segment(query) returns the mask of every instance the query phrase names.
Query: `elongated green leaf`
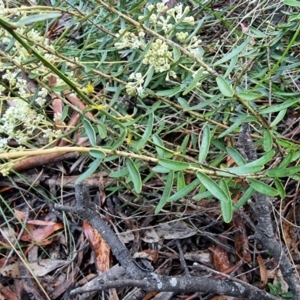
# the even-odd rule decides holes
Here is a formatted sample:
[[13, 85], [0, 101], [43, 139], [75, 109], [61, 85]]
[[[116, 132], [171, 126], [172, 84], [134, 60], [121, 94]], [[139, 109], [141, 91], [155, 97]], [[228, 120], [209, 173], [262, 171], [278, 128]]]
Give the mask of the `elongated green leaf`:
[[300, 7], [300, 1], [292, 0], [284, 0], [284, 4], [290, 6], [296, 7]]
[[246, 162], [244, 158], [238, 151], [231, 147], [226, 147], [227, 152], [234, 161], [238, 166], [242, 166], [246, 164]]
[[232, 200], [231, 202], [229, 190], [227, 184], [225, 180], [220, 180], [220, 186], [222, 189], [226, 194], [229, 199], [228, 201], [221, 201], [220, 204], [222, 215], [222, 217], [225, 223], [230, 223], [232, 219], [233, 213]]
[[172, 89], [160, 91], [156, 92], [157, 97], [158, 96], [167, 97], [171, 97], [175, 95], [181, 91], [181, 87], [179, 86], [176, 87]]
[[185, 177], [184, 172], [180, 171], [177, 174], [177, 191], [178, 191], [182, 190], [185, 186]]
[[107, 130], [104, 124], [103, 123], [99, 123], [98, 125], [97, 123], [97, 127], [99, 135], [101, 139], [105, 139], [107, 136]]
[[154, 167], [153, 166], [152, 170], [157, 173], [169, 173], [170, 169], [159, 165], [158, 165]]
[[189, 164], [185, 162], [181, 162], [167, 159], [159, 159], [158, 164], [167, 168], [174, 171], [181, 171], [186, 169], [190, 166]]
[[218, 137], [221, 138], [225, 136], [229, 136], [227, 135], [236, 129], [243, 123], [244, 123], [247, 118], [247, 115], [244, 115], [240, 117], [234, 121], [232, 125], [219, 135]]
[[238, 96], [240, 98], [247, 101], [250, 101], [258, 99], [262, 97], [262, 94], [258, 93], [250, 92], [241, 92], [243, 93], [239, 93]]
[[249, 166], [264, 165], [270, 161], [273, 157], [275, 155], [275, 151], [273, 150], [272, 150], [268, 152], [264, 155], [258, 159], [249, 163], [248, 163], [244, 166]]
[[[164, 147], [164, 144], [162, 140], [158, 135], [154, 134], [153, 136], [152, 134], [152, 139], [154, 143], [162, 147]], [[164, 156], [165, 150], [164, 150], [161, 148], [156, 146], [156, 150], [158, 155], [158, 158], [163, 158]]]
[[94, 160], [90, 165], [88, 169], [76, 179], [76, 183], [82, 182], [83, 181], [92, 175], [97, 169], [101, 163], [102, 159], [98, 158], [99, 159]]
[[17, 27], [29, 24], [36, 23], [40, 21], [44, 21], [50, 19], [57, 18], [61, 16], [61, 13], [57, 12], [56, 13], [52, 13], [42, 14], [31, 15], [20, 20], [19, 20], [17, 24], [15, 25], [19, 26]]
[[220, 187], [217, 183], [216, 183], [204, 173], [197, 172], [197, 176], [198, 178], [201, 182], [212, 195], [221, 201], [229, 201], [230, 199], [226, 194]]
[[282, 121], [286, 113], [287, 109], [282, 109], [284, 110], [279, 111], [278, 115], [276, 117], [271, 123], [270, 125], [272, 128], [275, 127], [278, 123]]
[[142, 188], [142, 182], [139, 170], [138, 169], [134, 162], [133, 162], [131, 158], [127, 158], [126, 161], [126, 165], [128, 169], [129, 173], [133, 183], [135, 192], [139, 194], [141, 192]]
[[190, 183], [191, 184], [186, 185], [183, 189], [179, 190], [168, 199], [168, 202], [172, 202], [183, 198], [189, 193], [194, 190], [199, 186], [200, 182], [201, 181], [197, 178]]
[[238, 58], [238, 56], [234, 56], [233, 59], [232, 57], [228, 66], [226, 66], [226, 73], [224, 74], [224, 78], [227, 78], [229, 74], [233, 71], [234, 67], [235, 69], [237, 64]]
[[109, 177], [114, 178], [118, 178], [127, 176], [129, 173], [128, 168], [126, 167], [124, 168], [123, 168], [119, 170], [112, 172], [109, 174]]
[[264, 151], [268, 152], [269, 151], [272, 149], [273, 143], [272, 135], [271, 135], [270, 131], [265, 129], [263, 132], [263, 145]]
[[237, 167], [227, 168], [226, 170], [231, 173], [238, 175], [241, 175], [254, 174], [258, 172], [263, 169], [263, 165], [252, 166], [248, 166], [244, 165], [245, 166]]
[[174, 62], [177, 62], [181, 57], [181, 52], [179, 48], [175, 46], [174, 48], [173, 46], [173, 56]]
[[155, 214], [159, 213], [163, 207], [167, 202], [170, 196], [173, 186], [174, 176], [174, 172], [171, 170], [168, 175], [164, 190], [160, 200], [155, 210]]
[[277, 178], [274, 179], [274, 180], [276, 187], [276, 188], [278, 191], [281, 198], [284, 199], [286, 196], [286, 192], [284, 187], [281, 181]]
[[84, 119], [83, 122], [84, 128], [88, 137], [89, 141], [92, 146], [95, 146], [96, 144], [96, 136], [95, 131], [91, 124], [88, 120]]
[[205, 125], [205, 126], [202, 133], [202, 137], [199, 148], [199, 156], [198, 160], [200, 163], [204, 162], [207, 156], [210, 146], [211, 137], [210, 133], [210, 129], [208, 125]]
[[152, 132], [154, 119], [154, 115], [153, 112], [149, 114], [148, 123], [147, 121], [147, 126], [143, 134], [142, 138], [139, 142], [137, 146], [137, 149], [138, 151], [145, 147], [146, 143], [147, 143], [150, 136]]
[[189, 110], [190, 108], [190, 107], [188, 103], [184, 98], [180, 97], [179, 96], [177, 100], [182, 107], [184, 111]]
[[227, 97], [232, 97], [234, 95], [234, 91], [233, 90], [227, 81], [222, 76], [218, 76], [216, 79], [217, 84], [219, 89], [224, 96]]
[[183, 93], [183, 97], [184, 96], [189, 93], [189, 92], [195, 88], [195, 86], [199, 83], [201, 76], [202, 78], [203, 73], [203, 69], [201, 68], [200, 68], [191, 82], [188, 86]]
[[279, 165], [279, 166], [277, 167], [282, 169], [287, 167], [291, 161], [292, 161], [294, 152], [290, 151], [289, 151], [283, 160]]
[[247, 38], [241, 45], [236, 48], [231, 52], [230, 52], [224, 56], [223, 57], [223, 58], [214, 63], [213, 66], [216, 66], [221, 64], [227, 61], [228, 61], [234, 57], [241, 53], [248, 44], [252, 38]]
[[155, 71], [154, 67], [152, 66], [148, 72], [144, 83], [143, 87], [146, 88], [152, 79], [153, 75], [154, 75], [154, 71]]
[[242, 197], [238, 200], [238, 202], [234, 204], [234, 210], [236, 210], [240, 208], [245, 205], [250, 198], [252, 196], [255, 191], [251, 186], [250, 186], [244, 193]]
[[285, 168], [274, 168], [267, 171], [266, 174], [269, 177], [278, 177], [276, 178], [288, 177], [297, 173], [300, 172], [300, 166], [293, 166], [295, 167]]
[[192, 197], [192, 199], [196, 201], [200, 201], [200, 200], [212, 197], [212, 195], [209, 191], [205, 191], [205, 192], [200, 193]]
[[280, 104], [274, 104], [264, 109], [262, 109], [260, 110], [260, 114], [263, 114], [277, 112], [287, 108], [295, 104], [300, 101], [299, 99], [294, 99], [290, 100], [287, 100]]
[[127, 134], [127, 130], [121, 129], [120, 127], [120, 135], [116, 142], [111, 146], [112, 150], [115, 150], [120, 147], [123, 143], [125, 139]]
[[106, 157], [106, 155], [103, 151], [99, 149], [100, 150], [96, 149], [91, 149], [89, 152], [89, 154], [95, 158], [97, 158], [102, 159]]
[[250, 181], [250, 186], [258, 192], [265, 195], [273, 197], [278, 195], [280, 193], [277, 190], [264, 183], [254, 179], [248, 179], [249, 183]]

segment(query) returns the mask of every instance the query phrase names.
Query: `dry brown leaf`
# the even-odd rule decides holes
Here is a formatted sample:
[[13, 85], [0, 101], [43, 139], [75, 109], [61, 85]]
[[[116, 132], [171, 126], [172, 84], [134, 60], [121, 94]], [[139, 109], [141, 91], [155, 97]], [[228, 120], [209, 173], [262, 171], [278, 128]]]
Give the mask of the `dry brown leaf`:
[[83, 223], [83, 232], [86, 237], [88, 240], [92, 249], [95, 254], [97, 267], [100, 272], [105, 272], [109, 269], [110, 261], [110, 248], [102, 237], [98, 232], [98, 231], [91, 227], [89, 223], [85, 221]]
[[262, 255], [258, 255], [257, 258], [258, 263], [260, 268], [259, 267], [261, 280], [262, 286], [263, 287], [265, 287], [267, 283], [268, 279], [268, 272], [264, 262], [264, 259], [260, 256]]
[[225, 271], [230, 268], [230, 264], [228, 256], [228, 254], [221, 246], [217, 245], [216, 247], [209, 247], [209, 250], [211, 250], [213, 254], [213, 262], [214, 266], [217, 270], [221, 272]]
[[[49, 244], [49, 240], [45, 240], [55, 232], [63, 228], [64, 227], [62, 223], [57, 223], [49, 221], [49, 222], [45, 221], [41, 221], [35, 220], [32, 221], [28, 221], [27, 226], [26, 224], [27, 229], [24, 233], [21, 238], [22, 241], [33, 242], [37, 242], [40, 244], [45, 245]], [[36, 221], [37, 225], [38, 224], [46, 225], [43, 227], [36, 228], [30, 223], [35, 223], [34, 221]]]

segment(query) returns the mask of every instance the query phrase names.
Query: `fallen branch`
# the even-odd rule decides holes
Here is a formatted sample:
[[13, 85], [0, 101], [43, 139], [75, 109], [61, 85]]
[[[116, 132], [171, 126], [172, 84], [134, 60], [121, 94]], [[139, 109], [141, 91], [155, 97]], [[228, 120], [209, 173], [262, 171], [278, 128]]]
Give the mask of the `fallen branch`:
[[[292, 264], [284, 250], [284, 249], [275, 236], [272, 224], [271, 215], [270, 203], [267, 197], [259, 193], [255, 193], [254, 196], [255, 202], [252, 206], [257, 218], [258, 223], [257, 224], [255, 233], [252, 237], [260, 242], [264, 250], [267, 250], [274, 258], [277, 262], [282, 273], [284, 279], [289, 286], [290, 289], [293, 294], [292, 300], [300, 300], [300, 286], [299, 277], [297, 271]], [[248, 124], [243, 124], [240, 132], [238, 141], [236, 145], [237, 148], [248, 162], [255, 161], [257, 158], [256, 150], [253, 145]]]
[[261, 299], [262, 300], [277, 300], [281, 299], [253, 286], [230, 280], [223, 280], [206, 277], [186, 276], [164, 276], [158, 275], [153, 272], [149, 272], [142, 270], [131, 256], [128, 250], [110, 227], [108, 223], [101, 219], [100, 215], [96, 210], [95, 204], [91, 203], [88, 189], [84, 183], [75, 184], [76, 207], [69, 207], [58, 205], [54, 205], [57, 210], [75, 213], [87, 221], [99, 232], [110, 247], [112, 252], [126, 272], [126, 278], [118, 280], [108, 280], [100, 279], [97, 288], [90, 290], [78, 288], [70, 294], [86, 292], [99, 291], [112, 288], [123, 287], [139, 287], [146, 291], [169, 291], [178, 293], [181, 292], [201, 292], [245, 298], [251, 300]]

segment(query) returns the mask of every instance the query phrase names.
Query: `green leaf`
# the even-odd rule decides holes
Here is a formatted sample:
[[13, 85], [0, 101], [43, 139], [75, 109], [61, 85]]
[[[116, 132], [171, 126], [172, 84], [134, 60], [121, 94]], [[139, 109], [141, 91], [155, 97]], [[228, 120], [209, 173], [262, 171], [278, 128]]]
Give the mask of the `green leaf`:
[[147, 76], [144, 83], [143, 87], [146, 88], [149, 84], [152, 79], [152, 78], [154, 74], [155, 70], [153, 66], [151, 66], [149, 72], [148, 70]]
[[262, 194], [265, 195], [273, 197], [278, 195], [279, 194], [277, 190], [264, 183], [254, 179], [250, 179], [249, 177], [248, 181], [250, 182], [250, 185], [253, 189]]
[[208, 191], [215, 197], [221, 201], [229, 201], [230, 199], [222, 189], [210, 178], [205, 174], [203, 173], [197, 172], [197, 176], [198, 178]]
[[229, 199], [228, 201], [221, 201], [220, 205], [222, 214], [222, 217], [225, 223], [230, 223], [232, 219], [233, 213], [232, 200], [231, 202], [229, 190], [227, 185], [225, 181], [224, 180], [220, 180], [220, 186], [222, 189], [227, 195]]
[[231, 147], [226, 147], [227, 152], [229, 155], [234, 161], [238, 166], [242, 166], [246, 164], [246, 162], [244, 158], [238, 151]]
[[19, 21], [16, 25], [19, 27], [29, 24], [36, 23], [40, 21], [44, 21], [50, 19], [57, 18], [61, 16], [61, 13], [57, 12], [56, 13], [52, 13], [42, 14], [31, 15], [20, 20]]
[[109, 174], [109, 177], [114, 178], [118, 178], [127, 176], [129, 173], [128, 168], [126, 167], [124, 168], [123, 168], [119, 170], [112, 172]]
[[209, 191], [205, 191], [205, 192], [200, 193], [192, 197], [193, 200], [198, 201], [202, 200], [203, 199], [212, 197], [212, 195]]
[[244, 100], [249, 101], [255, 100], [261, 98], [263, 95], [259, 93], [249, 92], [243, 92], [238, 94], [238, 97]]
[[89, 168], [76, 179], [76, 183], [82, 182], [83, 181], [92, 175], [97, 169], [101, 163], [102, 159], [99, 158], [95, 160], [90, 164]]
[[294, 99], [290, 100], [286, 100], [282, 103], [277, 105], [276, 104], [272, 104], [272, 105], [264, 109], [262, 109], [260, 110], [260, 114], [263, 114], [277, 112], [287, 108], [299, 102], [299, 99]]
[[279, 166], [277, 167], [282, 169], [287, 167], [291, 161], [292, 161], [294, 152], [293, 151], [289, 151], [283, 160], [279, 165]]
[[102, 159], [106, 157], [106, 155], [102, 150], [98, 149], [91, 149], [89, 152], [89, 153], [92, 157]]
[[300, 7], [300, 1], [292, 0], [284, 0], [284, 4], [290, 6], [296, 7]]
[[181, 57], [181, 52], [179, 48], [175, 46], [174, 48], [173, 46], [173, 54], [174, 62], [177, 62]]
[[177, 100], [182, 107], [184, 111], [189, 110], [190, 108], [190, 107], [188, 103], [184, 98], [180, 97], [179, 96]]
[[241, 53], [251, 40], [253, 38], [247, 38], [242, 44], [233, 50], [233, 51], [228, 53], [219, 60], [212, 65], [215, 66], [216, 66], [221, 64], [227, 61], [228, 61], [234, 57]]
[[194, 89], [194, 88], [199, 82], [203, 74], [203, 68], [200, 68], [197, 72], [195, 76], [191, 82], [182, 94], [184, 96], [190, 92], [190, 91]]
[[245, 175], [243, 176], [250, 174], [254, 174], [258, 172], [263, 169], [263, 165], [251, 166], [244, 165], [244, 166], [239, 167], [235, 167], [224, 169], [227, 171], [234, 174], [239, 175]]
[[145, 147], [146, 143], [147, 143], [150, 136], [152, 132], [154, 120], [154, 114], [153, 112], [149, 114], [149, 117], [146, 128], [143, 134], [142, 138], [139, 142], [137, 146], [137, 151], [138, 151]]
[[264, 151], [268, 152], [269, 151], [272, 149], [273, 145], [273, 141], [272, 136], [270, 132], [270, 131], [265, 129], [263, 132], [263, 145]]
[[273, 121], [271, 122], [270, 126], [271, 128], [275, 127], [278, 123], [282, 121], [286, 113], [287, 109], [282, 109], [284, 110], [281, 110]]
[[112, 150], [115, 150], [120, 147], [123, 143], [125, 139], [127, 134], [127, 130], [125, 130], [121, 128], [120, 129], [120, 135], [119, 137], [111, 147]]
[[199, 155], [198, 160], [200, 163], [204, 162], [207, 156], [210, 146], [211, 137], [210, 133], [210, 129], [208, 125], [205, 125], [202, 133], [202, 137], [199, 148]]
[[83, 121], [83, 125], [89, 140], [90, 144], [93, 146], [97, 145], [96, 144], [96, 136], [95, 131], [91, 124], [88, 120], [84, 119]]
[[99, 123], [98, 125], [97, 123], [97, 128], [99, 135], [101, 139], [105, 139], [107, 136], [107, 130], [104, 124], [103, 123]]
[[276, 188], [278, 191], [281, 198], [284, 199], [286, 196], [286, 192], [284, 187], [281, 181], [277, 178], [274, 179], [274, 180], [276, 187]]
[[170, 97], [174, 96], [181, 91], [181, 86], [178, 86], [172, 89], [160, 91], [156, 92], [156, 95], [159, 96], [166, 97]]
[[[164, 144], [162, 140], [158, 135], [154, 134], [153, 136], [152, 134], [152, 139], [154, 143], [162, 147], [164, 147]], [[163, 158], [164, 156], [165, 150], [164, 150], [161, 148], [156, 146], [156, 150], [158, 155], [158, 158]]]
[[181, 171], [187, 169], [190, 165], [188, 163], [184, 162], [177, 161], [166, 159], [159, 159], [158, 164], [167, 168], [174, 171]]
[[162, 166], [156, 165], [158, 166], [153, 167], [152, 170], [157, 173], [169, 173], [170, 171], [170, 169]]
[[185, 186], [185, 176], [184, 172], [180, 171], [177, 174], [177, 191], [178, 191], [182, 190]]
[[218, 136], [218, 138], [221, 138], [225, 136], [229, 136], [227, 135], [236, 129], [243, 123], [244, 123], [247, 118], [247, 115], [244, 115], [240, 117], [235, 120], [234, 120], [233, 124]]
[[142, 188], [142, 182], [141, 178], [140, 173], [136, 165], [132, 160], [131, 158], [127, 158], [126, 161], [126, 165], [128, 169], [131, 179], [133, 183], [135, 192], [139, 194], [141, 192]]
[[219, 89], [224, 96], [227, 97], [232, 97], [234, 95], [234, 91], [233, 90], [227, 81], [222, 76], [218, 76], [216, 79], [217, 84]]
[[174, 172], [172, 171], [170, 171], [168, 175], [164, 190], [160, 200], [155, 210], [155, 214], [159, 213], [163, 207], [167, 202], [170, 196], [172, 190], [174, 178]]
[[199, 186], [200, 182], [198, 178], [197, 178], [191, 182], [191, 183], [187, 185], [183, 188], [180, 190], [179, 190], [168, 199], [168, 202], [172, 202], [183, 198], [189, 193], [194, 190]]
[[244, 193], [242, 197], [238, 200], [238, 202], [234, 204], [234, 210], [236, 210], [240, 208], [245, 205], [250, 198], [253, 194], [255, 190], [250, 186]]
[[300, 166], [296, 166], [288, 168], [284, 168], [278, 167], [280, 168], [274, 168], [267, 171], [266, 174], [269, 177], [275, 177], [279, 178], [284, 177], [288, 177], [297, 173], [300, 171]]
[[275, 155], [275, 151], [273, 150], [272, 150], [268, 152], [264, 155], [258, 159], [249, 163], [248, 163], [244, 166], [249, 166], [264, 165], [270, 161], [273, 157]]

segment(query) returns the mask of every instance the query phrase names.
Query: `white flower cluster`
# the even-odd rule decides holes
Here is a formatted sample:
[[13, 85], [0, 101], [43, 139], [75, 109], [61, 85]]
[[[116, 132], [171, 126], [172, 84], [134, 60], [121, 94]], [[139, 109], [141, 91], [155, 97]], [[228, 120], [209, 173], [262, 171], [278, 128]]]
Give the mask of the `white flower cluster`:
[[175, 23], [181, 22], [193, 26], [195, 23], [194, 19], [192, 16], [186, 17], [183, 15], [187, 15], [190, 10], [189, 6], [186, 6], [183, 11], [183, 5], [184, 4], [180, 3], [173, 8], [169, 9], [168, 8], [167, 6], [162, 3], [158, 3], [155, 5], [150, 5], [147, 7], [149, 11], [155, 11], [155, 13], [153, 12], [150, 17], [150, 21], [156, 29], [157, 25], [161, 27], [164, 32], [167, 33], [173, 25]]
[[170, 51], [168, 51], [168, 46], [166, 43], [159, 39], [158, 39], [152, 43], [149, 50], [145, 55], [145, 56], [142, 62], [145, 64], [148, 64], [154, 67], [156, 72], [162, 72], [166, 71], [170, 69], [170, 58], [172, 58], [173, 53]]
[[146, 44], [144, 39], [145, 35], [146, 34], [142, 31], [139, 31], [137, 35], [133, 34], [135, 33], [126, 32], [126, 30], [125, 29], [121, 29], [117, 35], [116, 35], [119, 40], [119, 41], [115, 43], [115, 46], [119, 49], [127, 48], [138, 49], [142, 49], [144, 48]]
[[129, 76], [129, 80], [134, 80], [134, 82], [128, 82], [126, 86], [126, 91], [129, 96], [134, 96], [137, 94], [142, 97], [145, 91], [142, 85], [144, 82], [144, 78], [143, 78], [141, 73], [133, 73]]
[[[11, 150], [7, 143], [11, 140], [17, 142], [20, 146], [12, 150], [25, 150], [24, 146], [26, 146], [34, 139], [39, 138], [39, 143], [43, 142], [46, 143], [50, 142], [58, 136], [62, 132], [59, 130], [55, 130], [50, 122], [46, 120], [45, 115], [37, 112], [36, 110], [32, 109], [28, 102], [26, 101], [31, 95], [27, 89], [26, 80], [15, 76], [14, 80], [10, 80], [10, 88], [16, 94], [23, 98], [7, 96], [7, 91], [1, 85], [0, 94], [0, 100], [9, 99], [9, 105], [3, 114], [0, 118], [0, 152], [7, 152]], [[46, 89], [42, 88], [38, 93], [38, 95], [34, 101], [39, 105], [43, 105], [48, 92]], [[2, 77], [3, 79], [12, 78], [12, 73], [8, 69]]]
[[[0, 153], [19, 150], [23, 150], [38, 139], [39, 146], [50, 143], [60, 135], [61, 131], [54, 128], [52, 122], [48, 121], [42, 107], [45, 103], [48, 92], [45, 88], [35, 88], [39, 90], [34, 92], [23, 73], [25, 69], [42, 79], [47, 83], [48, 77], [52, 74], [43, 65], [35, 60], [32, 60], [32, 56], [17, 41], [13, 41], [13, 39], [8, 32], [0, 27], [0, 49], [7, 49], [4, 55], [0, 57], [0, 100], [2, 104], [2, 108], [0, 112]], [[31, 41], [48, 45], [49, 41], [45, 38], [37, 31], [33, 29], [29, 30], [21, 27], [15, 30], [21, 35], [26, 35]], [[55, 62], [55, 57], [42, 48], [32, 45], [34, 47], [51, 62]], [[1, 13], [5, 18], [9, 17], [5, 13], [6, 10], [2, 0], [0, 0], [0, 7]], [[10, 140], [15, 142], [20, 146], [12, 148], [9, 145]], [[18, 66], [24, 65], [22, 71]], [[27, 60], [27, 64], [22, 63]]]

